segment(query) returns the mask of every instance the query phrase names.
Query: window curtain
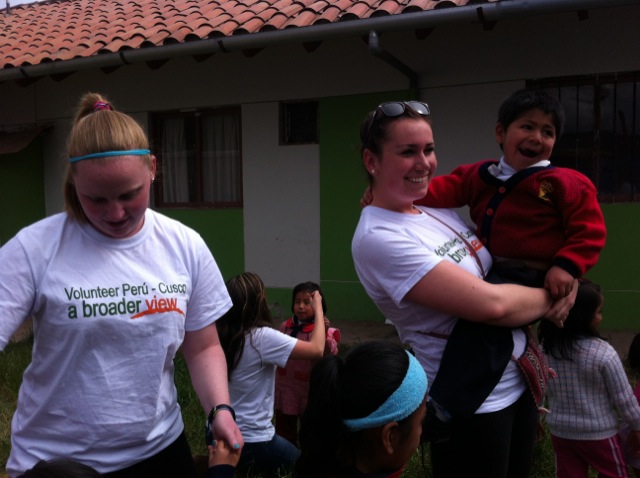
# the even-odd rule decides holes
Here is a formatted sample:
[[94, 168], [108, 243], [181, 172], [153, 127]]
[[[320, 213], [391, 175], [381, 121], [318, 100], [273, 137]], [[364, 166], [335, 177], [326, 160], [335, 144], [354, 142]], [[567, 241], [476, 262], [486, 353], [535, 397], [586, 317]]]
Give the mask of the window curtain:
[[241, 198], [241, 171], [240, 148], [240, 133], [239, 114], [226, 113], [203, 117], [203, 139], [202, 158], [203, 192], [205, 202], [239, 202]]
[[162, 179], [164, 202], [171, 203], [189, 203], [188, 171], [188, 155], [185, 137], [185, 126], [183, 117], [174, 119], [166, 119], [163, 121], [162, 144], [162, 153], [163, 169]]

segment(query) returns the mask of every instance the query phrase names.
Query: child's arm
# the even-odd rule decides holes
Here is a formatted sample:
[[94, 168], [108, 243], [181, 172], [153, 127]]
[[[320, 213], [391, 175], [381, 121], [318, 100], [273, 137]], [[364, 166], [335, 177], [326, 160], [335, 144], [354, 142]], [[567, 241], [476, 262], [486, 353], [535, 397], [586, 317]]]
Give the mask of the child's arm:
[[580, 278], [597, 263], [600, 253], [605, 245], [606, 229], [604, 218], [597, 197], [597, 191], [591, 182], [583, 175], [576, 171], [557, 168], [558, 174], [562, 179], [555, 186], [564, 193], [557, 198], [558, 202], [556, 206], [562, 217], [566, 240], [557, 252], [552, 261], [552, 265], [560, 267], [576, 278]]
[[322, 306], [322, 298], [320, 292], [316, 291], [311, 294], [311, 298], [314, 310], [314, 327], [311, 333], [309, 341], [297, 340], [289, 358], [298, 359], [318, 359], [322, 357], [324, 351], [326, 334], [326, 324], [324, 318], [324, 314]]
[[463, 165], [456, 168], [449, 174], [432, 177], [430, 181], [427, 194], [421, 199], [414, 201], [415, 204], [429, 207], [440, 208], [452, 208], [465, 206], [469, 204], [467, 181], [468, 175], [478, 173], [474, 165]]
[[636, 398], [623, 365], [617, 352], [609, 345], [609, 350], [608, 354], [599, 368], [601, 381], [605, 386], [613, 406], [618, 412], [621, 420], [627, 424], [631, 430], [630, 437], [630, 444], [634, 445], [634, 449], [638, 450], [638, 442], [635, 440], [640, 439], [640, 405]]

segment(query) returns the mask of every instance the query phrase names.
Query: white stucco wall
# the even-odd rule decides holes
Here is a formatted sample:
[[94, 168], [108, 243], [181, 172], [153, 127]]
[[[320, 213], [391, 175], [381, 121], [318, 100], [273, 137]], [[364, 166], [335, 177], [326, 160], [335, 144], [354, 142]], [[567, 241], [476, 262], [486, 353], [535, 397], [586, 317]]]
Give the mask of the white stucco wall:
[[258, 271], [265, 283], [272, 287], [289, 287], [293, 284], [308, 281], [320, 282], [320, 218], [319, 145], [302, 145], [280, 146], [278, 125], [279, 105], [276, 101], [242, 106], [242, 111], [245, 267], [249, 271]]

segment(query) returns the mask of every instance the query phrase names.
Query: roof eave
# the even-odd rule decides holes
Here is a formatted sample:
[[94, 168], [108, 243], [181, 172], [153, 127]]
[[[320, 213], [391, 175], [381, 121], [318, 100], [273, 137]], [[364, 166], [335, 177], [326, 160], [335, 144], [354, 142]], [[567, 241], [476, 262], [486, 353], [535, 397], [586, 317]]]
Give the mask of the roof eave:
[[640, 4], [640, 0], [502, 0], [494, 2], [387, 16], [271, 31], [244, 34], [227, 37], [207, 39], [156, 47], [149, 47], [95, 55], [90, 57], [44, 63], [0, 70], [0, 82], [53, 75], [65, 74], [82, 70], [113, 67], [138, 63], [155, 61], [187, 56], [208, 55], [218, 52], [228, 52], [254, 49], [291, 43], [307, 43], [367, 34], [372, 31], [381, 32], [402, 30], [431, 28], [449, 24], [478, 21], [484, 23], [493, 23], [504, 19], [540, 15], [583, 11], [598, 8], [609, 8]]

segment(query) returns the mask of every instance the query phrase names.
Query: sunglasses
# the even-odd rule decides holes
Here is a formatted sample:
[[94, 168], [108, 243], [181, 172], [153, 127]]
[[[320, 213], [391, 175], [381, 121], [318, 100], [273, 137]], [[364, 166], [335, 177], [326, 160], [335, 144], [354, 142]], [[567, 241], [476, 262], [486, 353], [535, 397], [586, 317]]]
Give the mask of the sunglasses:
[[409, 109], [420, 115], [425, 117], [430, 115], [430, 111], [429, 107], [426, 103], [417, 101], [398, 101], [394, 102], [388, 102], [380, 104], [376, 107], [375, 113], [371, 116], [365, 130], [370, 134], [374, 124], [375, 124], [379, 117], [379, 113], [381, 113], [388, 118], [398, 117], [404, 114], [407, 109]]
[[417, 101], [407, 101], [405, 102], [389, 102], [380, 104], [376, 109], [376, 113], [381, 112], [388, 117], [395, 117], [403, 115], [407, 108], [423, 116], [430, 116], [430, 108], [426, 103]]

